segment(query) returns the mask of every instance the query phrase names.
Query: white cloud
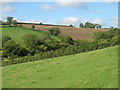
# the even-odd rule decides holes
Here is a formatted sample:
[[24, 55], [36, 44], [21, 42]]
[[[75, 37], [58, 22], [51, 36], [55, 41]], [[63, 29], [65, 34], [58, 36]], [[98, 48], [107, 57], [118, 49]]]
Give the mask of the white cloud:
[[3, 20], [7, 18], [7, 15], [6, 14], [2, 14], [1, 16], [0, 14], [0, 20]]
[[101, 19], [95, 19], [92, 21], [90, 22], [96, 24], [101, 24], [102, 26], [103, 22]]
[[15, 0], [4, 0], [4, 1], [0, 3], [1, 4], [0, 7], [0, 11], [2, 14], [0, 17], [1, 20], [5, 20], [6, 19], [8, 15], [7, 14], [15, 11], [11, 6], [12, 3], [16, 3], [11, 1], [17, 1]]
[[[118, 17], [112, 17], [112, 23], [116, 25], [118, 25]], [[120, 20], [119, 21], [120, 23]]]
[[54, 10], [53, 9], [53, 7], [47, 4], [43, 4], [45, 5], [42, 5], [42, 9], [46, 11]]
[[2, 3], [8, 3], [17, 2], [21, 0], [1, 0]]
[[13, 12], [15, 10], [9, 5], [3, 5], [2, 9], [1, 9], [3, 13], [6, 12]]
[[119, 2], [119, 0], [103, 0], [106, 2]]
[[42, 21], [34, 20], [24, 20], [14, 19], [18, 21], [17, 22], [30, 23], [40, 23]]
[[69, 24], [67, 25], [71, 24], [75, 25], [79, 22], [79, 18], [77, 17], [67, 17], [65, 18], [59, 22], [63, 24]]
[[73, 9], [78, 9], [82, 8], [83, 9], [87, 9], [88, 8], [84, 3], [78, 2], [73, 2], [73, 0], [65, 0], [67, 1], [63, 0], [58, 0], [56, 1], [59, 6], [66, 6]]
[[39, 20], [33, 20], [35, 19], [31, 20], [25, 20], [14, 17], [14, 20], [17, 20], [17, 22], [30, 23], [34, 23], [38, 24], [42, 22], [43, 23], [47, 23], [47, 22]]
[[84, 23], [89, 22], [89, 20], [85, 19], [81, 21]]
[[92, 20], [94, 21], [90, 21], [86, 19], [85, 18], [82, 22], [84, 23], [89, 22], [96, 24], [100, 24], [103, 25], [104, 23], [101, 19], [97, 18], [97, 19]]

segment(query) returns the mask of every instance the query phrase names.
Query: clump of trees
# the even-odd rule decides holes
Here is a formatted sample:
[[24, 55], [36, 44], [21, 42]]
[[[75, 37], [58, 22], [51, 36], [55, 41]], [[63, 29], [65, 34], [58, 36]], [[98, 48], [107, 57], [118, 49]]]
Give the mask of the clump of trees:
[[42, 21], [41, 23], [40, 21], [40, 25], [43, 25]]
[[73, 27], [72, 23], [71, 25], [70, 23], [69, 27]]
[[16, 57], [14, 58], [19, 57], [26, 56], [28, 53], [28, 51], [23, 47], [18, 44], [14, 41], [8, 36], [4, 36], [3, 42], [2, 45], [3, 46], [2, 57], [6, 58], [10, 58], [9, 57], [11, 58]]
[[99, 28], [103, 27], [99, 24], [95, 24], [88, 22], [84, 23], [86, 24], [80, 23], [79, 27], [84, 28]]
[[11, 26], [17, 26], [17, 20], [13, 20], [15, 19], [12, 17], [7, 17], [7, 23]]

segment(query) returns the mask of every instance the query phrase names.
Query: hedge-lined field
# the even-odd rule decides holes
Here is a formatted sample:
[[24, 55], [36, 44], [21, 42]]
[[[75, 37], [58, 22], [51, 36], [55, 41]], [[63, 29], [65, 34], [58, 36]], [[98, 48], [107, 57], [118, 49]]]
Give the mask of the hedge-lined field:
[[58, 40], [58, 38], [56, 37], [51, 36], [49, 37], [49, 35], [45, 33], [40, 31], [41, 30], [37, 31], [36, 29], [36, 31], [31, 29], [20, 27], [3, 27], [2, 29], [2, 33], [3, 37], [5, 35], [11, 36], [10, 37], [18, 43], [22, 43], [23, 41], [23, 36], [27, 34], [34, 34], [40, 37], [41, 38], [45, 38], [46, 37], [54, 39]]
[[118, 86], [118, 46], [112, 46], [114, 47], [109, 47], [104, 49], [87, 52], [78, 54], [60, 57], [55, 58], [51, 58], [43, 60], [31, 62], [20, 64], [3, 67], [3, 88], [117, 88]]

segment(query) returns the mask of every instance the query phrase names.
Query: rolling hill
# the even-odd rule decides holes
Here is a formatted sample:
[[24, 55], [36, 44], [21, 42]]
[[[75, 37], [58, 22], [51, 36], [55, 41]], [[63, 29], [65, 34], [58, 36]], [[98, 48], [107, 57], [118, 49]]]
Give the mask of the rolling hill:
[[[63, 26], [60, 26], [48, 25], [35, 25], [35, 29], [45, 31], [49, 31], [47, 30], [53, 27], [59, 27], [61, 32], [61, 35], [66, 36], [72, 37], [74, 40], [78, 40], [76, 39], [82, 40], [93, 41], [93, 34], [94, 36], [93, 32], [98, 31], [103, 31], [104, 32], [110, 30], [108, 29], [99, 29], [87, 28], [83, 28], [69, 27], [65, 26], [67, 27]], [[23, 26], [29, 28], [31, 28], [32, 24], [20, 24]]]
[[60, 39], [56, 37], [51, 35], [49, 36], [47, 36], [49, 35], [43, 32], [34, 31], [31, 29], [19, 27], [4, 27], [0, 30], [2, 30], [2, 34], [3, 36], [6, 35], [10, 36], [10, 37], [18, 43], [22, 43], [23, 41], [23, 36], [27, 34], [34, 34], [41, 38], [42, 39], [46, 38], [44, 37], [54, 39], [57, 40], [58, 40]]
[[72, 55], [54, 58], [51, 58], [43, 60], [36, 61], [20, 64], [3, 67], [2, 72], [3, 72], [2, 76], [3, 82], [3, 88], [117, 88], [118, 86], [118, 46], [112, 46], [114, 47], [110, 47], [98, 50]]

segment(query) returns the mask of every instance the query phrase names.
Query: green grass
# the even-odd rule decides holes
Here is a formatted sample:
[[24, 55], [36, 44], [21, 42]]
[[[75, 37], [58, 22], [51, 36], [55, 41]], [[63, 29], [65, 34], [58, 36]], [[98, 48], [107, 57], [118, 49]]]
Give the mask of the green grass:
[[[9, 36], [18, 43], [22, 43], [23, 41], [23, 36], [27, 34], [34, 34], [40, 37], [41, 38], [42, 38], [46, 35], [45, 34], [44, 32], [33, 31], [29, 29], [25, 28], [17, 27], [3, 27], [2, 30], [2, 35], [8, 35]], [[55, 39], [58, 37], [50, 36], [50, 38]]]
[[3, 67], [2, 72], [3, 70], [3, 88], [117, 88], [118, 86], [118, 46], [113, 46], [115, 47], [111, 47], [99, 50], [88, 52], [72, 55], [54, 58], [47, 59], [43, 60], [36, 61], [20, 64]]

